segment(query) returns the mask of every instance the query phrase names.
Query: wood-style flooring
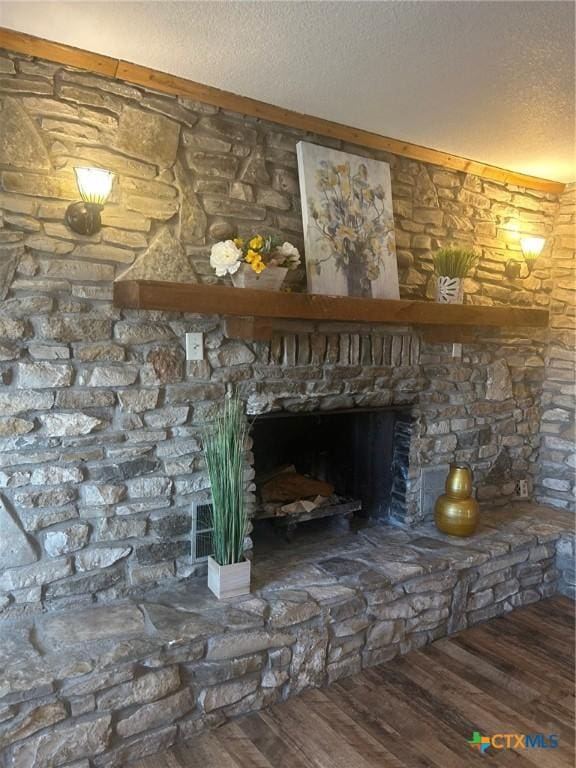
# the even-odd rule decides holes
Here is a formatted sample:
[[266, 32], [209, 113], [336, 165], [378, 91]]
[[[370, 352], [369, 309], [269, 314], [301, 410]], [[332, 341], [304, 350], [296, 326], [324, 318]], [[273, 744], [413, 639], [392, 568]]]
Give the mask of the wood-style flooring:
[[[238, 719], [187, 744], [137, 762], [133, 768], [462, 768], [469, 766], [501, 766], [519, 768], [574, 768], [574, 603], [560, 596], [523, 608], [369, 670], [324, 689], [312, 690], [261, 712]], [[503, 733], [559, 735], [558, 749], [490, 749], [482, 755], [467, 744], [474, 730], [484, 735]]]

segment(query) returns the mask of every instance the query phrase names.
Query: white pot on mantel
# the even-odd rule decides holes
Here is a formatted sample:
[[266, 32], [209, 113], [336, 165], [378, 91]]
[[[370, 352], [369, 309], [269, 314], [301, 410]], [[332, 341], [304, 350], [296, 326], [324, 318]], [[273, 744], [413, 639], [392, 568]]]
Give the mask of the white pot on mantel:
[[258, 275], [248, 264], [242, 263], [236, 273], [231, 275], [233, 286], [239, 288], [247, 288], [259, 290], [278, 291], [280, 290], [288, 272], [287, 268], [275, 266], [270, 266]]
[[245, 595], [250, 593], [251, 566], [251, 561], [248, 560], [238, 563], [222, 566], [210, 555], [208, 558], [208, 587], [218, 599], [223, 599]]
[[464, 295], [464, 280], [458, 277], [436, 276], [436, 301], [439, 303], [462, 304]]

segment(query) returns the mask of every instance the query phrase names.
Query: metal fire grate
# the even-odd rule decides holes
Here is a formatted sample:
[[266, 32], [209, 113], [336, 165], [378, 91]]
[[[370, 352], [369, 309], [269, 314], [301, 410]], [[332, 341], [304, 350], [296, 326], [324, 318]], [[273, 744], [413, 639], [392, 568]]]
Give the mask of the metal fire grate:
[[192, 557], [194, 562], [202, 562], [207, 560], [208, 556], [212, 554], [213, 550], [213, 536], [212, 505], [204, 503], [193, 503], [192, 508]]

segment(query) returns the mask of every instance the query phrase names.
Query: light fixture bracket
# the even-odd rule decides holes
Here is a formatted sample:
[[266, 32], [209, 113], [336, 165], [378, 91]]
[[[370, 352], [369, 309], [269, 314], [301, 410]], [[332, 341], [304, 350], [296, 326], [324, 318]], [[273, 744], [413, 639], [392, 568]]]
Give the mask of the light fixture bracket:
[[87, 236], [95, 234], [101, 229], [101, 214], [102, 206], [94, 203], [87, 203], [83, 201], [79, 201], [70, 205], [66, 211], [65, 220], [69, 228], [78, 234]]
[[506, 263], [505, 268], [505, 274], [508, 278], [513, 279], [519, 279], [521, 276], [522, 262], [516, 259], [511, 259]]

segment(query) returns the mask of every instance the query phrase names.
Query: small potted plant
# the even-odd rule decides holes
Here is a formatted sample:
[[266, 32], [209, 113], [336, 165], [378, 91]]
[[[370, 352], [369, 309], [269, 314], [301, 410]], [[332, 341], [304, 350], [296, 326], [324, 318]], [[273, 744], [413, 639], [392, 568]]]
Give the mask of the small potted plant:
[[245, 447], [248, 430], [243, 404], [236, 396], [227, 397], [214, 418], [203, 430], [203, 449], [211, 485], [213, 526], [213, 554], [208, 559], [208, 588], [220, 599], [238, 596], [250, 593], [250, 561], [244, 558], [244, 542], [247, 529], [247, 516], [244, 499], [244, 461]]
[[434, 271], [436, 276], [436, 300], [440, 303], [463, 303], [463, 280], [476, 261], [476, 254], [470, 250], [453, 247], [447, 247], [439, 250], [433, 256]]
[[279, 290], [289, 270], [296, 269], [300, 263], [300, 255], [295, 246], [279, 237], [256, 234], [246, 241], [239, 238], [218, 242], [211, 247], [210, 263], [217, 276], [224, 276], [230, 274], [235, 287], [271, 290]]

